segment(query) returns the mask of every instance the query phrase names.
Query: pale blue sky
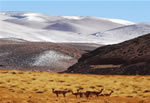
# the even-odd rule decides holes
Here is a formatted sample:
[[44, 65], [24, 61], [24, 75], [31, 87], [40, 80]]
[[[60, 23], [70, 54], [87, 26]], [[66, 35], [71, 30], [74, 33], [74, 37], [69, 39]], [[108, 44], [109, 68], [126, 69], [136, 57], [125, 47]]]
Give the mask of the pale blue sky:
[[123, 19], [126, 20], [138, 22], [150, 22], [150, 1], [148, 0], [143, 1], [143, 0], [120, 0], [104, 0], [106, 1], [100, 0], [19, 0], [0, 0], [0, 11], [19, 11], [36, 12], [48, 14], [52, 15], [56, 15], [75, 16], [93, 16], [109, 18]]

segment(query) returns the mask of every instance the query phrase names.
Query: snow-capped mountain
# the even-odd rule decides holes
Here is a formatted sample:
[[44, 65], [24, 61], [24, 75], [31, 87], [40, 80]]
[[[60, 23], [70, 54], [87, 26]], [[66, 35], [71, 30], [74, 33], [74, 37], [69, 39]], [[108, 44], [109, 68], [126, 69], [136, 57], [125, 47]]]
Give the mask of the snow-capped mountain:
[[31, 69], [35, 69], [41, 71], [56, 71], [58, 72], [66, 70], [70, 66], [77, 62], [77, 61], [82, 54], [90, 51], [102, 45], [98, 44], [112, 44], [121, 42], [139, 36], [143, 35], [150, 32], [150, 23], [135, 23], [128, 21], [116, 19], [110, 19], [94, 17], [72, 16], [60, 16], [46, 15], [38, 13], [20, 12], [0, 12], [0, 59], [0, 64], [6, 68], [20, 69], [21, 68], [26, 70], [27, 66], [31, 68]]
[[84, 43], [91, 43], [108, 44], [112, 44], [121, 42], [150, 32], [148, 24], [145, 24], [141, 23], [137, 24], [133, 22], [123, 20], [115, 19], [109, 19], [96, 17], [70, 16], [60, 16], [46, 15], [38, 13], [20, 12], [1, 12], [0, 15], [0, 38], [18, 38], [30, 41], [38, 41], [59, 42], [63, 42]]
[[94, 35], [98, 37], [102, 38], [106, 39], [104, 38], [109, 38], [110, 43], [108, 44], [113, 44], [117, 43], [131, 39], [136, 38], [134, 37], [142, 36], [142, 35], [150, 33], [150, 23], [139, 23], [131, 25], [121, 27], [108, 30], [104, 32], [98, 32], [91, 35]]
[[[75, 16], [55, 16], [45, 15], [37, 13], [33, 13], [9, 12], [3, 12], [5, 13], [1, 13], [1, 15], [6, 16], [13, 17], [10, 19], [2, 19], [5, 21], [17, 24], [27, 26], [33, 28], [43, 29], [50, 30], [68, 31], [75, 32], [75, 33], [79, 33], [88, 34], [100, 31], [103, 31], [117, 27], [119, 27], [125, 24], [122, 24], [122, 22], [118, 23], [119, 22], [113, 22], [113, 20], [106, 19], [93, 17], [89, 17]], [[74, 29], [74, 31], [71, 30]]]

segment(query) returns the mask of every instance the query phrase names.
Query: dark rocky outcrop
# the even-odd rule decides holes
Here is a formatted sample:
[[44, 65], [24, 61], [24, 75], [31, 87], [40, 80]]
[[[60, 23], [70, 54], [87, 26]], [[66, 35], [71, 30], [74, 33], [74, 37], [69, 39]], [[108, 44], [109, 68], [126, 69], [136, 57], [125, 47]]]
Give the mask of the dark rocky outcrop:
[[134, 39], [117, 44], [113, 45], [104, 46], [97, 49], [89, 53], [84, 54], [78, 61], [79, 62], [72, 66], [66, 71], [64, 72], [75, 73], [83, 73], [102, 74], [109, 74], [128, 75], [149, 75], [150, 73], [150, 34], [148, 34]]

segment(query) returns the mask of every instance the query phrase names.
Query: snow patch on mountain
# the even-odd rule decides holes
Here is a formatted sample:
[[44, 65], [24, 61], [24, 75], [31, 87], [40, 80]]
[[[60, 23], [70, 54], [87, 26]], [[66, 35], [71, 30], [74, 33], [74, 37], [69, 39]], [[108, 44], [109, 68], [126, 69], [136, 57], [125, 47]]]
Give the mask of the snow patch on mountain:
[[131, 25], [136, 24], [134, 22], [126, 21], [127, 20], [114, 19], [107, 19], [115, 23], [117, 23], [125, 25]]
[[110, 41], [105, 43], [108, 44], [113, 44], [118, 43], [131, 39], [135, 38], [139, 36], [143, 36], [142, 35], [150, 33], [150, 23], [140, 23], [138, 24], [130, 25], [117, 28], [105, 31], [106, 32], [98, 32], [91, 35], [95, 35], [97, 37], [102, 39], [100, 40], [104, 39], [104, 41]]
[[27, 20], [33, 21], [44, 22], [47, 20], [43, 19], [41, 15], [36, 13], [27, 13], [22, 16], [25, 16]]
[[74, 43], [100, 43], [104, 41], [102, 41], [98, 38], [94, 36], [88, 35], [90, 36], [84, 35], [83, 35], [71, 32], [66, 32], [54, 30], [48, 30], [38, 29], [28, 28], [28, 27], [15, 24], [3, 21], [0, 21], [0, 38], [17, 38], [26, 40], [31, 41], [40, 41], [55, 42], [60, 43], [65, 42], [65, 43], [69, 42]]
[[78, 16], [60, 16], [66, 19], [70, 19], [79, 20], [84, 19], [84, 17]]
[[74, 58], [72, 57], [59, 52], [52, 50], [48, 51], [46, 51], [42, 53], [38, 56], [35, 58], [35, 62], [30, 65], [35, 66], [50, 66], [52, 68], [57, 68], [55, 67], [62, 68], [64, 65], [65, 67], [65, 62], [63, 61], [67, 61], [68, 59], [68, 61]]
[[[134, 22], [126, 21], [124, 20], [95, 17], [91, 17], [85, 16], [86, 17], [78, 16], [54, 16], [46, 15], [38, 13], [20, 12], [2, 12], [4, 13], [0, 13], [0, 38], [17, 38], [26, 40], [31, 41], [36, 41], [45, 42], [45, 41], [49, 42], [62, 43], [62, 42], [67, 43], [89, 43], [108, 44], [112, 44], [121, 42], [142, 35], [146, 33], [149, 33], [150, 27], [145, 25], [138, 24], [134, 24]], [[137, 25], [142, 25], [140, 26], [135, 26]]]
[[97, 19], [101, 20], [110, 21], [114, 23], [125, 25], [130, 25], [137, 24], [135, 22], [127, 21], [128, 20], [115, 19], [106, 18], [98, 17], [88, 17], [90, 18]]

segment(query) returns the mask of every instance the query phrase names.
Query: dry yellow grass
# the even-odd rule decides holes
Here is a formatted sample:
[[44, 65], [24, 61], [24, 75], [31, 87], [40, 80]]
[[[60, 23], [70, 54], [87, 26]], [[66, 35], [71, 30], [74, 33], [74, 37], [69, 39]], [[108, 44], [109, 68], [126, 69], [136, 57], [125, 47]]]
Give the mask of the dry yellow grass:
[[[47, 73], [30, 72], [28, 71], [4, 70], [1, 70], [0, 73], [0, 103], [150, 103], [150, 76], [112, 76], [92, 75], [70, 74]], [[68, 93], [66, 99], [62, 96], [58, 97], [58, 98], [52, 93], [51, 88], [54, 88], [58, 90], [67, 89], [65, 88], [70, 89], [74, 91], [75, 92], [79, 87], [85, 88], [81, 91], [93, 90], [91, 91], [97, 91], [101, 89], [102, 87], [100, 86], [104, 86], [104, 92], [102, 93], [107, 93], [111, 90], [115, 90], [111, 97], [90, 97], [89, 99], [83, 98], [76, 98], [72, 95]]]

